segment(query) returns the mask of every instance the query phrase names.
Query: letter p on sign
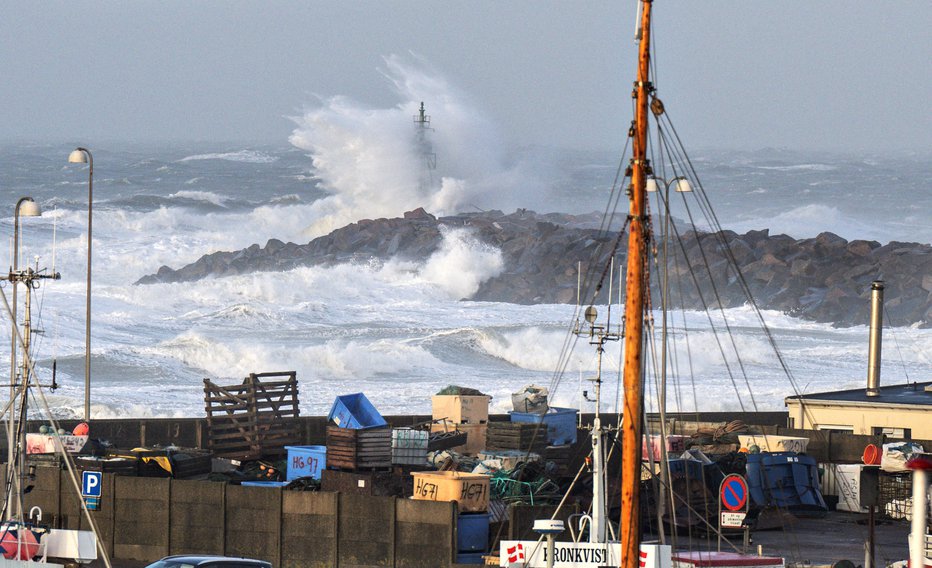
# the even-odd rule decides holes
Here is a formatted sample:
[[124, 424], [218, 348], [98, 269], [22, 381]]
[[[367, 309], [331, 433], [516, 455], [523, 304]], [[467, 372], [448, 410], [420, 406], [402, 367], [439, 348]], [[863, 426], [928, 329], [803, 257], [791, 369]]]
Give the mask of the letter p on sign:
[[86, 497], [101, 497], [101, 489], [102, 473], [100, 472], [84, 471], [82, 477], [82, 494]]

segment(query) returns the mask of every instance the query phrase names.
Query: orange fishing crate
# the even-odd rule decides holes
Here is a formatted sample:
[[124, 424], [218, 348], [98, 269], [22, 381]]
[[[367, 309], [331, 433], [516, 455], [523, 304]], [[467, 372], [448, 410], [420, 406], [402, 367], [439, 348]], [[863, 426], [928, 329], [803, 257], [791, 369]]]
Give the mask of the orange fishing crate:
[[412, 472], [414, 483], [413, 499], [435, 501], [456, 501], [460, 512], [484, 512], [488, 510], [490, 485], [490, 477], [486, 475], [444, 471], [429, 471], [425, 472]]

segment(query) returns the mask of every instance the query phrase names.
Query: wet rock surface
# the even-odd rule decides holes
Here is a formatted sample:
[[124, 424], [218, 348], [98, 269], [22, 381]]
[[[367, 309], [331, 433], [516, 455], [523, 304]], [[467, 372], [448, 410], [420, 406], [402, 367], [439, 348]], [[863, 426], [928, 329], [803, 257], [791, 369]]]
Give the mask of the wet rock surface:
[[[494, 211], [437, 218], [420, 208], [395, 219], [361, 220], [305, 244], [287, 243], [274, 239], [237, 251], [211, 253], [180, 269], [161, 267], [157, 273], [141, 278], [136, 284], [184, 282], [263, 271], [283, 271], [302, 266], [327, 266], [349, 262], [367, 262], [395, 259], [423, 261], [439, 249], [445, 229], [467, 228], [476, 240], [501, 250], [505, 266], [500, 274], [483, 282], [471, 300], [523, 303], [572, 303], [576, 302], [578, 265], [584, 274], [595, 273], [583, 286], [583, 303], [605, 298], [609, 284], [604, 268], [613, 253], [619, 268], [624, 262], [628, 234], [618, 237], [616, 222], [614, 231], [600, 231], [598, 215], [537, 214], [523, 209], [511, 214]], [[885, 314], [888, 325], [932, 325], [932, 248], [928, 244], [847, 240], [828, 232], [804, 240], [760, 230], [739, 234], [728, 230], [716, 233], [679, 232], [679, 238], [668, 241], [671, 306], [697, 309], [747, 305], [749, 291], [759, 307], [841, 326], [864, 325], [868, 323], [870, 286], [873, 280], [885, 280]], [[651, 245], [657, 256], [651, 261], [652, 282], [659, 282], [663, 248], [658, 235]], [[652, 305], [659, 306], [661, 295], [656, 285], [651, 290]], [[601, 292], [594, 292], [598, 280], [602, 281]]]

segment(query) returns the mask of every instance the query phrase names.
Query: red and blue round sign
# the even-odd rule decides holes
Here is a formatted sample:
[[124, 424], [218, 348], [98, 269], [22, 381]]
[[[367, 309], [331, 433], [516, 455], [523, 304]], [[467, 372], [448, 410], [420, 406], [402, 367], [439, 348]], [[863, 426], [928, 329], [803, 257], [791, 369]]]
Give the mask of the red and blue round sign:
[[746, 508], [748, 497], [748, 489], [747, 484], [743, 476], [736, 474], [729, 474], [725, 478], [721, 485], [720, 495], [722, 504], [728, 511], [738, 511]]

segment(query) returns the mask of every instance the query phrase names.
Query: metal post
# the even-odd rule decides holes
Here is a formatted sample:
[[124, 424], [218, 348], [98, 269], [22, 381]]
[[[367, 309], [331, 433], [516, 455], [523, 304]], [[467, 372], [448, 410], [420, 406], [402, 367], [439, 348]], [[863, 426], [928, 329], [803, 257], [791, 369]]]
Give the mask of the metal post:
[[[15, 412], [16, 385], [17, 367], [17, 309], [18, 303], [17, 294], [19, 279], [16, 273], [18, 272], [20, 219], [21, 209], [24, 203], [33, 203], [34, 209], [26, 215], [33, 216], [41, 214], [32, 197], [22, 197], [17, 201], [14, 211], [14, 244], [12, 252], [11, 267], [9, 277], [12, 287], [12, 299], [11, 312], [12, 316], [10, 379], [10, 403], [7, 431], [8, 454], [7, 459], [7, 476], [13, 482], [13, 491], [18, 491], [18, 478], [15, 474], [15, 440], [14, 436], [15, 422], [14, 418]], [[5, 520], [9, 520], [12, 516], [11, 508], [7, 507]]]
[[922, 567], [926, 565], [925, 556], [928, 507], [928, 495], [929, 485], [928, 468], [932, 465], [932, 461], [924, 460], [924, 464], [917, 462], [913, 467], [912, 490], [912, 511], [910, 545], [910, 565], [914, 567]]
[[881, 359], [883, 318], [884, 281], [873, 281], [871, 288], [871, 307], [869, 337], [869, 354], [867, 388], [866, 394], [871, 397], [878, 396], [880, 387]]
[[87, 154], [89, 165], [88, 188], [88, 231], [87, 254], [86, 299], [85, 362], [85, 386], [84, 417], [85, 421], [90, 421], [90, 380], [91, 358], [91, 299], [92, 267], [92, 211], [93, 199], [92, 190], [93, 168], [93, 159], [90, 151], [80, 148]]
[[[31, 309], [32, 269], [27, 269], [25, 281], [26, 285], [24, 308], [23, 339], [22, 348], [23, 352], [22, 363], [22, 383], [21, 388], [22, 394], [19, 418], [20, 422], [19, 427], [20, 431], [19, 442], [20, 446], [19, 455], [19, 469], [18, 478], [21, 489], [26, 487], [26, 457], [27, 447], [26, 443], [28, 410], [28, 397], [29, 383], [31, 379], [30, 363], [31, 331]], [[17, 491], [17, 518], [24, 521], [23, 495], [22, 491]]]
[[79, 147], [69, 154], [68, 162], [73, 163], [88, 163], [89, 167], [88, 184], [88, 230], [86, 292], [86, 319], [85, 342], [85, 384], [84, 421], [90, 420], [90, 382], [91, 350], [90, 346], [91, 336], [91, 300], [92, 268], [92, 231], [93, 187], [93, 158], [91, 153], [87, 148]]

